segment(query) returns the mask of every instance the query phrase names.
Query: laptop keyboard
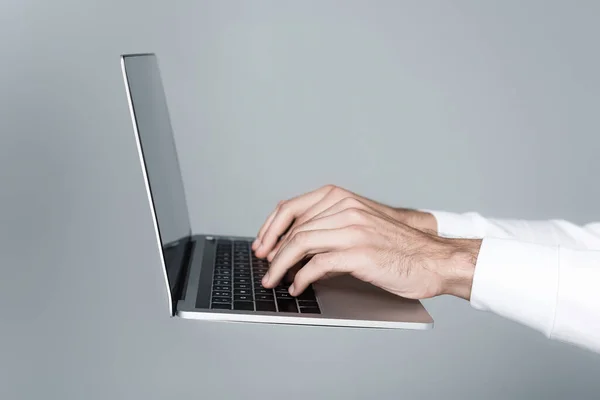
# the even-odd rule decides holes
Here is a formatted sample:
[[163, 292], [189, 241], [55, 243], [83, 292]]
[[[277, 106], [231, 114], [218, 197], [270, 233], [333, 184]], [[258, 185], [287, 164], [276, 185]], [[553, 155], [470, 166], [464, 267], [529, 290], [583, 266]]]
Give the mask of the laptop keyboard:
[[321, 313], [313, 288], [309, 286], [299, 297], [292, 297], [288, 291], [289, 285], [281, 284], [273, 289], [267, 289], [262, 286], [261, 281], [268, 268], [268, 261], [257, 258], [251, 250], [251, 241], [242, 241], [218, 240], [217, 245], [212, 287], [211, 309], [217, 309], [251, 311], [278, 312], [317, 314]]

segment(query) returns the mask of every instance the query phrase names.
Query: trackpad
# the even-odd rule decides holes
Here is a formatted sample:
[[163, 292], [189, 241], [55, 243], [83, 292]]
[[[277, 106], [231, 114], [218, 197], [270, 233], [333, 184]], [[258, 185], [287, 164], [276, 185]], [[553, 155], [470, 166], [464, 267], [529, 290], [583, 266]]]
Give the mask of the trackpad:
[[347, 275], [316, 282], [314, 286], [323, 315], [338, 318], [375, 320], [384, 321], [413, 322], [428, 322], [432, 319], [419, 301], [400, 297]]

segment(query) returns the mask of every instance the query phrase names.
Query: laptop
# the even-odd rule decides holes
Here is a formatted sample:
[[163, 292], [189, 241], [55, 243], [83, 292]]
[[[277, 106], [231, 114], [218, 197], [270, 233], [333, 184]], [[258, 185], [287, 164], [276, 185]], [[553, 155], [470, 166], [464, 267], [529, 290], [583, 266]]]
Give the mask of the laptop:
[[295, 298], [289, 295], [285, 281], [273, 290], [262, 287], [261, 280], [269, 267], [268, 260], [256, 258], [251, 249], [252, 237], [197, 234], [192, 232], [177, 152], [157, 57], [154, 53], [121, 55], [121, 65], [139, 158], [153, 224], [158, 254], [164, 275], [170, 316], [200, 320], [256, 323], [425, 330], [433, 328], [433, 320], [420, 301], [401, 298], [348, 276], [324, 280], [313, 284], [303, 293]]

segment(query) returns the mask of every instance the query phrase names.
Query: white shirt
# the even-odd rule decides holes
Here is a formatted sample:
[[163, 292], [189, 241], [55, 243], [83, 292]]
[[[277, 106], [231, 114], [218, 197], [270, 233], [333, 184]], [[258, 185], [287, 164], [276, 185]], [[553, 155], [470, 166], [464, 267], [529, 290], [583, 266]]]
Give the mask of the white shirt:
[[600, 222], [579, 226], [563, 220], [537, 221], [507, 220], [485, 218], [476, 213], [459, 214], [427, 210], [437, 218], [439, 235], [447, 237], [478, 238], [483, 239], [475, 270], [470, 303], [475, 309], [489, 311], [537, 330], [549, 338], [573, 344], [600, 353]]

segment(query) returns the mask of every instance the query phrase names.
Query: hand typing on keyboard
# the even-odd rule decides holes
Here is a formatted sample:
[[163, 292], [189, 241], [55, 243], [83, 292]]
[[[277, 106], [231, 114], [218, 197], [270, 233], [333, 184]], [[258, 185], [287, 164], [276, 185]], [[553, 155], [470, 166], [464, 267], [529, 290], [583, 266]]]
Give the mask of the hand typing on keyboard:
[[442, 238], [435, 234], [436, 226], [433, 216], [418, 211], [395, 209], [367, 199], [336, 187], [328, 186], [281, 203], [267, 219], [252, 246], [258, 258], [269, 258], [271, 265], [261, 282], [266, 289], [276, 287], [291, 268], [303, 260], [309, 260], [296, 274], [288, 292], [294, 296], [301, 294], [312, 282], [339, 274], [348, 274], [402, 297], [420, 299], [449, 294], [469, 299], [474, 266], [481, 241]]
[[266, 288], [262, 286], [261, 281], [269, 267], [268, 262], [260, 259], [253, 255], [248, 241], [220, 239], [217, 243], [213, 276], [210, 307], [212, 309], [253, 311], [266, 312], [279, 312], [309, 314], [321, 314], [320, 308], [314, 292], [309, 286], [300, 296], [292, 297], [289, 292], [289, 285], [282, 283], [272, 288]]

